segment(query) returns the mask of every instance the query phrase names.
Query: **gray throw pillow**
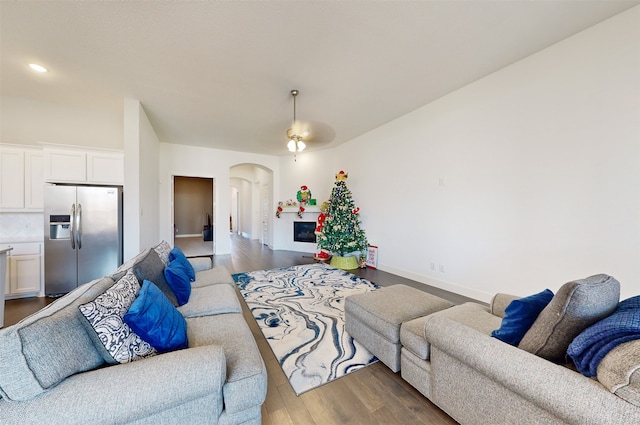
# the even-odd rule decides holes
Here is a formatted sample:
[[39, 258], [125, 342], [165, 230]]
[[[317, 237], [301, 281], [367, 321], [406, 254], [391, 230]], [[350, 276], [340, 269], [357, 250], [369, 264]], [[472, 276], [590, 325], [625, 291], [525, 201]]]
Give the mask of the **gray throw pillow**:
[[133, 271], [141, 285], [143, 284], [144, 280], [148, 280], [156, 285], [165, 295], [174, 306], [178, 306], [178, 301], [173, 291], [166, 280], [164, 273], [165, 265], [154, 249], [151, 249], [144, 257], [134, 264]]
[[620, 295], [620, 283], [614, 278], [604, 274], [601, 274], [566, 283], [561, 287], [548, 305], [544, 308], [518, 346], [519, 348], [556, 363], [565, 363], [567, 349], [572, 340], [583, 330], [612, 313], [618, 304]]

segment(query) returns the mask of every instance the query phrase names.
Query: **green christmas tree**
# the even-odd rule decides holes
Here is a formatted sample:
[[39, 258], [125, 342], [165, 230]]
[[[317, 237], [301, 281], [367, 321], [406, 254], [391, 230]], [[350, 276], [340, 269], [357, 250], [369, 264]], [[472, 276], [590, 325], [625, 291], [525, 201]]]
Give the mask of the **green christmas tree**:
[[319, 249], [327, 251], [335, 255], [343, 256], [346, 254], [358, 251], [364, 256], [368, 245], [367, 239], [364, 231], [360, 226], [360, 219], [359, 208], [356, 208], [351, 193], [346, 184], [348, 176], [344, 171], [340, 171], [336, 176], [336, 181], [329, 202], [329, 208], [320, 233], [318, 236], [318, 245]]

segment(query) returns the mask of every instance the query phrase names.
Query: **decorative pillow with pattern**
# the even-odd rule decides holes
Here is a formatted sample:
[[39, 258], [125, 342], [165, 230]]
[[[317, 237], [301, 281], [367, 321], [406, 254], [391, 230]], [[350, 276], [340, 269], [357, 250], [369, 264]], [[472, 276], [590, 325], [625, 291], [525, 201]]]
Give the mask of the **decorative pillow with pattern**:
[[157, 354], [156, 350], [131, 330], [129, 326], [124, 322], [123, 318], [135, 300], [140, 290], [140, 286], [133, 272], [130, 270], [112, 286], [92, 301], [81, 305], [78, 308], [87, 323], [87, 330], [97, 349], [108, 364], [126, 363]]
[[162, 242], [153, 248], [156, 252], [166, 267], [169, 263], [169, 253], [170, 253], [172, 249], [168, 242], [167, 242], [163, 240]]

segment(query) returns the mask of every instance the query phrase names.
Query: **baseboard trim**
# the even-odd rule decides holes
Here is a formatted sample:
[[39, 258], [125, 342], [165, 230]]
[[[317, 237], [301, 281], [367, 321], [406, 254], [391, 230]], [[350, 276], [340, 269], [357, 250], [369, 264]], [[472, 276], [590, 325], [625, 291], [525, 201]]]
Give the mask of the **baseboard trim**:
[[382, 264], [379, 264], [377, 268], [380, 270], [422, 283], [447, 291], [480, 301], [488, 303], [490, 302], [494, 294], [491, 294], [473, 289], [450, 282], [445, 281], [422, 275]]

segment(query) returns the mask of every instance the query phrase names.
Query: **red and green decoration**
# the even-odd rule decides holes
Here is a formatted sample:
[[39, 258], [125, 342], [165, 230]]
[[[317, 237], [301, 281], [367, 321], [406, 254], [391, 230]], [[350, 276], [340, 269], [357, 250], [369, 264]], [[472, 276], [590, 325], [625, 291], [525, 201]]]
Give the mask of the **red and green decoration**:
[[360, 226], [360, 219], [359, 208], [355, 206], [351, 193], [346, 184], [348, 178], [348, 174], [341, 170], [336, 176], [335, 186], [332, 191], [327, 212], [322, 223], [321, 230], [317, 236], [318, 249], [337, 255], [342, 256], [355, 252], [360, 252], [363, 256], [368, 247], [368, 242], [364, 231]]

